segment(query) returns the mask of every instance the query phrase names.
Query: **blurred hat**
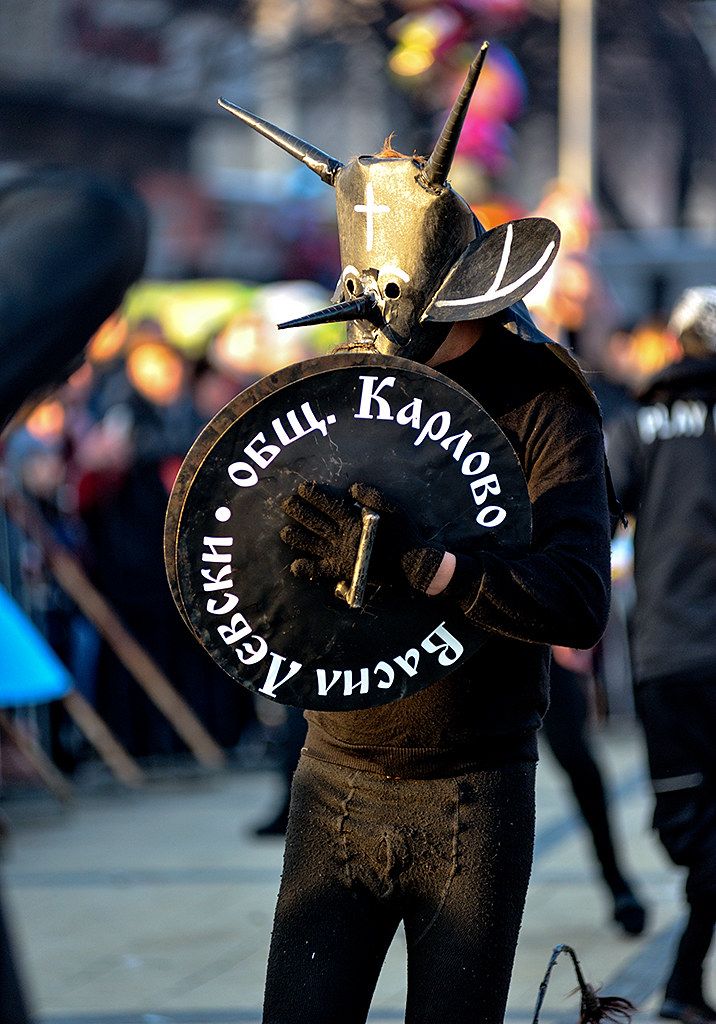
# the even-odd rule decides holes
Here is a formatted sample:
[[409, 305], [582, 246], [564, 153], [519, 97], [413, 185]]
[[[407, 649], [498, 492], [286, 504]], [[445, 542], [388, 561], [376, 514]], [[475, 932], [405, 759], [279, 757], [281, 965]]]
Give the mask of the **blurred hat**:
[[690, 288], [683, 292], [674, 307], [668, 326], [686, 349], [695, 347], [716, 354], [716, 286], [702, 286]]

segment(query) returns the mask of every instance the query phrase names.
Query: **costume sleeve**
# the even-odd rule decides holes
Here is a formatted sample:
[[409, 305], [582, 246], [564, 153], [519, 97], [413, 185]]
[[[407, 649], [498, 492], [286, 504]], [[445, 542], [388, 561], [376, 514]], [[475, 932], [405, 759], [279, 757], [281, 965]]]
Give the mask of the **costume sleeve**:
[[470, 621], [489, 632], [521, 641], [586, 649], [596, 644], [604, 630], [608, 614], [610, 585], [610, 535], [603, 438], [599, 415], [569, 389], [559, 389], [526, 411], [521, 428], [524, 444], [524, 466], [533, 513], [532, 543], [526, 555], [512, 557], [493, 552], [458, 553], [456, 573], [444, 594], [456, 598]]
[[642, 482], [642, 448], [639, 438], [636, 416], [632, 411], [616, 420], [610, 425], [607, 436], [609, 464], [616, 494], [627, 514], [635, 514], [639, 504]]

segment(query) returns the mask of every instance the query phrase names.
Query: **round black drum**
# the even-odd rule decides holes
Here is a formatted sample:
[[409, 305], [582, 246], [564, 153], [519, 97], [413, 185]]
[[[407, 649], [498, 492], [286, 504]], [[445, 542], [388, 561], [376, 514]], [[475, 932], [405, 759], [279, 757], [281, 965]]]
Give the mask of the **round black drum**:
[[353, 482], [371, 483], [410, 514], [423, 534], [455, 552], [525, 551], [531, 538], [531, 511], [524, 476], [512, 447], [498, 425], [464, 389], [436, 371], [406, 359], [363, 353], [342, 353], [297, 363], [265, 378], [234, 398], [206, 427], [189, 452], [172, 491], [167, 514], [165, 552], [169, 581], [179, 610], [200, 643], [229, 675], [251, 690], [282, 703], [319, 710], [354, 710], [387, 703], [415, 692], [447, 675], [478, 649], [485, 637], [448, 598], [421, 596], [404, 583], [381, 587], [368, 584], [361, 608], [352, 607], [336, 594], [336, 581], [296, 579], [289, 570], [295, 554], [279, 539], [280, 528], [288, 523], [280, 504], [303, 481], [313, 480], [344, 495]]

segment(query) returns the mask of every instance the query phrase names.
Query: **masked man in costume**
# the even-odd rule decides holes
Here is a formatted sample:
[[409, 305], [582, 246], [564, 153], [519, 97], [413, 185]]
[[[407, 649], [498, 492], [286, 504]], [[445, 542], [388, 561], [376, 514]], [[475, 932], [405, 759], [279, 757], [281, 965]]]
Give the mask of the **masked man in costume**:
[[265, 1024], [363, 1024], [384, 957], [400, 921], [404, 922], [408, 955], [407, 1021], [413, 1024], [502, 1023], [531, 865], [534, 830], [535, 737], [548, 703], [549, 644], [590, 648], [604, 632], [609, 600], [609, 502], [600, 414], [595, 400], [569, 356], [538, 333], [520, 300], [548, 267], [558, 244], [558, 230], [546, 220], [521, 220], [486, 233], [446, 181], [461, 126], [486, 50], [482, 47], [429, 160], [405, 157], [390, 150], [343, 164], [263, 120], [221, 100], [230, 111], [303, 162], [336, 188], [343, 268], [334, 307], [290, 323], [349, 322], [345, 349], [399, 355], [433, 366], [471, 393], [499, 425], [514, 448], [526, 478], [533, 519], [532, 547], [514, 559], [488, 551], [448, 551], [416, 532], [408, 515], [364, 480], [339, 497], [308, 481], [284, 502], [288, 520], [281, 537], [293, 551], [292, 573], [309, 580], [350, 578], [360, 534], [359, 504], [381, 516], [370, 565], [370, 579], [385, 586], [410, 587], [428, 602], [439, 593], [450, 598], [487, 637], [479, 651], [448, 678], [398, 702], [367, 710], [306, 713], [309, 734], [294, 781], [283, 876], [271, 944], [263, 1019]]
[[716, 1010], [705, 1001], [703, 970], [716, 922], [716, 578], [716, 286], [686, 290], [672, 313], [671, 326], [681, 345], [683, 356], [651, 378], [640, 397], [641, 407], [616, 421], [608, 432], [615, 484], [626, 511], [636, 516], [634, 568], [637, 598], [631, 640], [636, 706], [645, 731], [655, 802], [654, 825], [671, 860], [687, 868], [686, 892], [689, 913], [667, 984], [661, 1016], [696, 1024], [716, 1024]]

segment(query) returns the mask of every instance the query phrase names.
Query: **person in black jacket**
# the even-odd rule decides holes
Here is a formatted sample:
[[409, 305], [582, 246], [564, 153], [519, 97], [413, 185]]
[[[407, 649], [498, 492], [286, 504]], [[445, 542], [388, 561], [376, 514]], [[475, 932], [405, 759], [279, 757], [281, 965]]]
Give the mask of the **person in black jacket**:
[[589, 833], [598, 869], [611, 900], [613, 921], [628, 935], [637, 936], [643, 932], [647, 921], [647, 910], [636, 894], [622, 863], [623, 855], [614, 834], [602, 772], [591, 741], [590, 686], [594, 663], [594, 652], [553, 647], [550, 677], [550, 708], [544, 720], [541, 734], [555, 759], [566, 775], [583, 821]]
[[671, 325], [680, 342], [684, 357], [663, 370], [645, 387], [638, 410], [615, 422], [609, 433], [609, 455], [615, 486], [627, 512], [635, 516], [634, 569], [637, 596], [631, 640], [637, 709], [645, 730], [655, 802], [654, 825], [672, 861], [688, 868], [686, 892], [690, 913], [667, 985], [661, 1016], [696, 1024], [716, 1022], [716, 1011], [704, 1000], [703, 965], [711, 943], [716, 916], [716, 594], [716, 287], [703, 287], [687, 290], [674, 308]]

